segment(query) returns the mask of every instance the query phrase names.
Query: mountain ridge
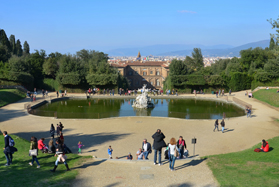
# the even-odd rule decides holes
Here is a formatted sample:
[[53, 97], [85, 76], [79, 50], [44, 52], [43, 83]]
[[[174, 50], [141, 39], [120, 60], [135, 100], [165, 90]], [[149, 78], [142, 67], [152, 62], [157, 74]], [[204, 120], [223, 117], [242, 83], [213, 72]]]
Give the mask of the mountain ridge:
[[253, 42], [245, 44], [238, 46], [233, 46], [224, 44], [208, 46], [203, 45], [199, 44], [164, 44], [152, 45], [143, 47], [121, 48], [105, 51], [105, 53], [108, 53], [110, 57], [111, 56], [136, 56], [138, 52], [139, 51], [140, 51], [142, 56], [154, 55], [155, 56], [182, 56], [191, 55], [193, 48], [201, 48], [203, 56], [210, 56], [212, 57], [217, 56], [238, 57], [240, 51], [245, 49], [258, 47], [265, 48], [269, 46], [269, 40], [260, 40], [262, 41]]

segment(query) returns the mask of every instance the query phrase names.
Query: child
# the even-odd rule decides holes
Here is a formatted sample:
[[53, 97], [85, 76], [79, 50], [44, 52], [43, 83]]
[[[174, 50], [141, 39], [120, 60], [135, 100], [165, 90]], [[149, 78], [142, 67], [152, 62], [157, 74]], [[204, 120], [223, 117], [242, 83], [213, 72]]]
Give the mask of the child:
[[79, 151], [78, 149], [78, 154], [81, 154], [81, 147], [85, 146], [81, 144], [83, 143], [80, 141], [79, 141], [78, 145]]
[[110, 145], [108, 149], [109, 158], [112, 159], [112, 152], [113, 150]]

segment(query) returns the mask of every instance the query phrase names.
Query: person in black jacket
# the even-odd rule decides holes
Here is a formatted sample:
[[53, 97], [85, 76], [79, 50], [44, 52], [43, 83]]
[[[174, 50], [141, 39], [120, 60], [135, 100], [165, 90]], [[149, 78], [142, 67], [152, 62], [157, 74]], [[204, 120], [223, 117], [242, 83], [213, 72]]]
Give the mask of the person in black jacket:
[[54, 125], [52, 124], [51, 123], [50, 133], [52, 138], [54, 139], [55, 129]]
[[166, 147], [166, 144], [164, 140], [165, 136], [164, 135], [159, 128], [155, 134], [153, 134], [152, 138], [154, 139], [153, 146], [154, 151], [155, 149], [154, 154], [154, 165], [158, 164], [157, 163], [157, 151], [159, 154], [159, 159], [158, 157], [159, 165], [162, 165], [161, 160], [161, 152], [163, 147]]
[[63, 161], [65, 166], [66, 166], [67, 170], [67, 171], [71, 171], [70, 170], [66, 161], [66, 156], [64, 156], [64, 150], [62, 142], [61, 143], [60, 139], [57, 139], [56, 141], [57, 147], [55, 156], [57, 156], [57, 160], [55, 161], [55, 165], [53, 169], [49, 171], [54, 172], [55, 172], [56, 168], [58, 167], [58, 163], [59, 161]]
[[12, 164], [12, 160], [13, 158], [12, 154], [13, 154], [10, 146], [9, 145], [9, 138], [10, 138], [7, 132], [8, 131], [3, 131], [4, 141], [5, 143], [4, 152], [7, 162], [5, 165], [6, 166], [10, 166], [8, 165]]

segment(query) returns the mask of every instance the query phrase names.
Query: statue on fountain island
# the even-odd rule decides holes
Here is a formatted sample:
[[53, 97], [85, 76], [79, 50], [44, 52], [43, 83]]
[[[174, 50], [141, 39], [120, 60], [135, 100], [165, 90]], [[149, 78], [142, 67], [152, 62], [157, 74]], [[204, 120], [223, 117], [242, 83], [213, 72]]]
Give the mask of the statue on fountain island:
[[149, 108], [153, 108], [155, 107], [153, 103], [152, 104], [151, 99], [152, 98], [148, 97], [147, 89], [146, 88], [146, 84], [144, 84], [142, 90], [142, 94], [141, 94], [137, 96], [135, 102], [134, 100], [134, 105], [133, 103], [132, 107], [139, 108], [145, 108], [143, 109]]

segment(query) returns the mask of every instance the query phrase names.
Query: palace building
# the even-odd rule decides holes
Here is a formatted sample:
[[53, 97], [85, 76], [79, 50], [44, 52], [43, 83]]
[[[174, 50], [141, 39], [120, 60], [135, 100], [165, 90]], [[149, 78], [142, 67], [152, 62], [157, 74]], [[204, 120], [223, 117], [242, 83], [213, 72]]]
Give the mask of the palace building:
[[163, 61], [142, 61], [141, 56], [139, 51], [138, 57], [137, 55], [136, 61], [120, 61], [112, 63], [111, 62], [111, 66], [116, 67], [120, 73], [128, 79], [130, 84], [129, 88], [132, 89], [136, 89], [141, 88], [145, 83], [147, 86], [147, 88], [158, 89], [163, 89], [163, 83], [168, 75], [169, 71], [169, 62]]

